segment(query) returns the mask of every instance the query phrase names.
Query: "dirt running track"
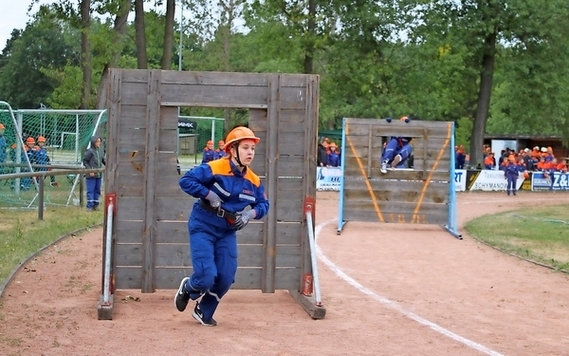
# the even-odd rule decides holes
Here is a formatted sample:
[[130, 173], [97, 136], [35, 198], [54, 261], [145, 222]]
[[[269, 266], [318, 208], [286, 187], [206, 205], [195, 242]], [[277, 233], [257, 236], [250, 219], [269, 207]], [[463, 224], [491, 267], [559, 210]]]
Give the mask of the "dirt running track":
[[[69, 238], [47, 250], [18, 273], [5, 291], [0, 310], [0, 354], [7, 355], [392, 355], [569, 355], [569, 277], [501, 253], [467, 236], [461, 241], [436, 226], [389, 225], [349, 222], [341, 236], [336, 234], [337, 192], [319, 192], [316, 223], [320, 253], [319, 267], [323, 300], [328, 313], [324, 320], [313, 321], [285, 290], [270, 295], [252, 291], [230, 291], [216, 312], [217, 328], [206, 328], [193, 321], [190, 311], [178, 313], [173, 304], [173, 290], [144, 295], [137, 290], [117, 291], [114, 321], [98, 321], [96, 310], [101, 278], [101, 228], [83, 236]], [[463, 193], [458, 195], [459, 219], [461, 223], [480, 215], [534, 205], [569, 203], [569, 194], [522, 193], [518, 197], [507, 197], [502, 193]], [[120, 300], [128, 295], [140, 298], [140, 302]]]

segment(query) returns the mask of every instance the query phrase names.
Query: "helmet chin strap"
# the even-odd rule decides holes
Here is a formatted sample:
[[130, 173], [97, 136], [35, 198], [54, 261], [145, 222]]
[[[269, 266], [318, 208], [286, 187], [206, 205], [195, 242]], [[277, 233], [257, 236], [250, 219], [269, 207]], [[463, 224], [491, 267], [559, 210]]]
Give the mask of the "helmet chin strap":
[[239, 156], [239, 151], [238, 146], [239, 148], [239, 142], [238, 142], [235, 144], [234, 145], [236, 153], [236, 156], [234, 157], [240, 168], [244, 168], [245, 167], [242, 163]]

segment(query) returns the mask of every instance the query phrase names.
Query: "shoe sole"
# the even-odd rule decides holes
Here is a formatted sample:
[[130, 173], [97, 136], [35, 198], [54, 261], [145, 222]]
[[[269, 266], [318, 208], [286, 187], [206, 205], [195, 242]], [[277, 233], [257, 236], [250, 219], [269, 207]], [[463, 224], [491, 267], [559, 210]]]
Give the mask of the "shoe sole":
[[181, 311], [179, 310], [177, 305], [176, 303], [178, 295], [181, 294], [183, 287], [187, 280], [189, 280], [189, 277], [184, 277], [186, 278], [183, 278], [177, 291], [174, 297], [174, 304], [176, 308], [177, 309], [181, 312], [185, 310], [185, 309]]

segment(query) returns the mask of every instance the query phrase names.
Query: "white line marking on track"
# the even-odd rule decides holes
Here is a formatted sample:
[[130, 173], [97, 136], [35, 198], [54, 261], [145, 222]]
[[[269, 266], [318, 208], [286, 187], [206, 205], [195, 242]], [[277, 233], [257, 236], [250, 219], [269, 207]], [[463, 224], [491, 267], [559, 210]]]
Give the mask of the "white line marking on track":
[[[464, 345], [471, 348], [479, 351], [487, 355], [496, 356], [504, 356], [500, 353], [452, 332], [414, 313], [404, 309], [403, 307], [387, 298], [379, 295], [367, 288], [345, 273], [336, 264], [326, 257], [320, 247], [316, 243], [316, 252], [319, 259], [339, 277], [363, 293], [375, 300], [413, 320]], [[315, 239], [317, 240], [322, 229], [327, 225], [338, 220], [332, 219], [316, 226], [315, 231]]]

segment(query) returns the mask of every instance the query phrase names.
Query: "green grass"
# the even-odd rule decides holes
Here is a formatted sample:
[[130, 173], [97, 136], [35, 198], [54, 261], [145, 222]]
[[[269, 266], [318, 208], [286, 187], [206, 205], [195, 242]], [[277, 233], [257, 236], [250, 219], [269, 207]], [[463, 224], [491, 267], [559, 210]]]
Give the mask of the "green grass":
[[497, 214], [482, 216], [467, 223], [465, 227], [469, 234], [482, 241], [504, 252], [540, 263], [558, 270], [569, 271], [569, 204], [560, 206], [553, 206], [528, 208]]
[[0, 209], [0, 285], [8, 277], [12, 270], [18, 266], [22, 261], [33, 253], [56, 240], [60, 237], [74, 231], [103, 223], [103, 215], [102, 211], [87, 212], [85, 208], [72, 206], [68, 207], [60, 206], [48, 206], [44, 212], [44, 220], [38, 220], [37, 209]]

